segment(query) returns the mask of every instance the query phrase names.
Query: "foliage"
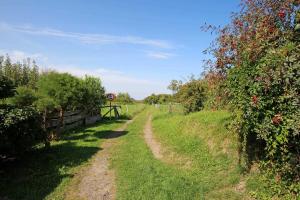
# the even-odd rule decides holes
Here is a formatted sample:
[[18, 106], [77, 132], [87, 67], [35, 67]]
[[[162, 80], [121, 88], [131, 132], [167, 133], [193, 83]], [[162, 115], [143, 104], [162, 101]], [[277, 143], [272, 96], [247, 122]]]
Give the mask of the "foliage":
[[[299, 29], [300, 21], [299, 0], [282, 0], [278, 1], [268, 0], [243, 0], [241, 12], [233, 15], [232, 23], [220, 30], [216, 46], [211, 49], [216, 58], [216, 63], [210, 70], [221, 79], [219, 85], [226, 86], [223, 97], [229, 99], [234, 115], [234, 126], [240, 138], [241, 144], [241, 153], [248, 163], [253, 159], [253, 155], [264, 160], [264, 165], [266, 169], [276, 175], [277, 181], [285, 184], [289, 189], [291, 195], [299, 195], [300, 165], [299, 153], [300, 149], [300, 98], [300, 73], [300, 59], [299, 54], [300, 50]], [[283, 190], [277, 190], [277, 194], [284, 193]]]
[[46, 135], [41, 128], [40, 123], [41, 118], [38, 112], [34, 109], [30, 107], [17, 108], [13, 106], [5, 105], [0, 105], [0, 139], [1, 137], [0, 144], [1, 154], [11, 154], [22, 153], [30, 148], [37, 143], [45, 141]]
[[78, 108], [90, 113], [91, 112], [96, 111], [94, 112], [99, 112], [101, 105], [105, 104], [106, 99], [105, 95], [105, 91], [104, 87], [103, 87], [100, 79], [98, 78], [93, 77], [89, 76], [85, 76], [85, 78], [81, 80], [81, 84], [78, 89], [77, 92], [79, 92], [78, 97], [79, 95], [79, 103]]
[[39, 95], [37, 101], [34, 102], [34, 106], [36, 107], [39, 112], [46, 112], [46, 113], [57, 110], [60, 107], [54, 99], [48, 96]]
[[190, 80], [190, 81], [180, 86], [178, 91], [175, 95], [176, 98], [178, 102], [179, 102], [183, 105], [185, 114], [186, 113], [195, 112], [202, 110], [204, 106], [205, 96], [206, 96], [205, 91], [205, 85], [203, 81], [201, 80]]
[[134, 103], [134, 99], [131, 97], [130, 96], [128, 93], [118, 93], [116, 101], [122, 104], [130, 104]]
[[14, 96], [11, 98], [9, 100], [10, 103], [18, 107], [21, 107], [32, 106], [33, 104], [38, 98], [36, 95], [34, 90], [25, 86], [18, 86], [20, 87], [16, 88], [16, 92]]
[[[35, 101], [35, 97], [33, 92], [31, 89], [24, 87], [20, 87], [15, 91], [17, 91], [15, 96], [8, 100], [15, 105], [8, 105], [3, 102], [0, 106], [0, 144], [1, 154], [11, 154], [20, 153], [30, 148], [37, 143], [45, 140], [45, 136], [44, 132], [40, 129], [40, 117], [38, 112], [32, 107], [28, 107]], [[1, 94], [0, 98], [3, 99], [11, 96], [15, 93], [14, 88], [13, 82], [6, 76], [1, 74]]]
[[12, 81], [7, 77], [5, 76], [0, 73], [0, 99], [6, 98], [10, 97], [14, 95], [14, 85]]
[[57, 105], [58, 105], [62, 108], [61, 109], [65, 110], [69, 109], [72, 110], [80, 106], [80, 91], [77, 89], [80, 88], [80, 82], [79, 78], [77, 78], [67, 73], [47, 72], [49, 73], [42, 74], [37, 84], [38, 92], [39, 94], [43, 96], [47, 96], [55, 101]]
[[48, 144], [46, 132], [47, 126], [46, 127], [47, 114], [59, 109], [60, 111], [60, 125], [63, 125], [63, 115], [66, 110], [80, 109], [88, 114], [94, 112], [99, 112], [99, 107], [105, 103], [105, 92], [100, 79], [87, 76], [83, 79], [78, 78], [66, 73], [59, 73], [51, 71], [40, 74], [37, 65], [29, 59], [22, 64], [18, 63], [12, 63], [8, 55], [6, 58], [0, 56], [0, 101], [1, 105], [0, 112], [0, 147], [3, 153], [19, 153], [24, 150], [29, 149], [35, 144], [39, 142], [45, 142], [46, 146]]
[[168, 88], [168, 89], [172, 91], [173, 93], [174, 94], [179, 91], [181, 85], [183, 84], [181, 80], [172, 80], [169, 85]]
[[213, 71], [209, 71], [204, 74], [204, 76], [202, 80], [205, 85], [206, 89], [206, 98], [204, 103], [204, 107], [208, 109], [217, 110], [227, 109], [228, 107], [228, 93], [226, 88], [224, 84], [222, 84], [224, 80], [224, 78], [217, 73]]
[[173, 96], [169, 94], [162, 94], [154, 95], [156, 94], [151, 94], [151, 95], [145, 98], [144, 101], [147, 104], [164, 104], [169, 103], [173, 101]]
[[0, 73], [12, 81], [15, 86], [27, 86], [35, 89], [37, 81], [39, 77], [39, 68], [36, 64], [34, 60], [33, 61], [29, 58], [22, 63], [16, 62], [18, 63], [12, 63], [10, 58], [8, 55], [5, 57], [1, 56], [0, 59]]

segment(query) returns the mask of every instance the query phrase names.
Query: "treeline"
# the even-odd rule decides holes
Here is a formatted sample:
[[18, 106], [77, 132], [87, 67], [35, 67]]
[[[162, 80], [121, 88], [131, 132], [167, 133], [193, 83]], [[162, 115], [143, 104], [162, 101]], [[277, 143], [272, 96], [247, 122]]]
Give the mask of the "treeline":
[[164, 104], [169, 103], [173, 101], [173, 96], [168, 94], [161, 94], [155, 95], [157, 94], [151, 94], [150, 96], [146, 97], [143, 101], [144, 103], [149, 104]]
[[[59, 112], [60, 120], [59, 127], [63, 126], [64, 113], [67, 111], [80, 110], [87, 115], [94, 113], [99, 113], [99, 107], [105, 103], [105, 91], [99, 78], [87, 76], [83, 78], [79, 78], [66, 73], [60, 73], [53, 71], [40, 72], [38, 67], [35, 62], [28, 59], [22, 63], [12, 63], [9, 57], [1, 57], [0, 61], [0, 146], [1, 154], [16, 154], [30, 148], [37, 143], [43, 142], [48, 146], [50, 138], [45, 124], [45, 120], [50, 113]], [[56, 135], [61, 131], [58, 129], [55, 133]]]
[[208, 99], [207, 91], [208, 93], [207, 86], [207, 82], [205, 79], [199, 78], [196, 79], [193, 75], [191, 78], [190, 76], [188, 81], [184, 83], [180, 80], [172, 80], [169, 86], [168, 87], [172, 92], [174, 94], [159, 94], [157, 95], [153, 94], [149, 96], [144, 99], [144, 103], [151, 104], [162, 104], [179, 103], [183, 106], [185, 114], [186, 114], [199, 111], [203, 109], [206, 101]]
[[118, 93], [116, 98], [116, 102], [120, 104], [131, 104], [135, 103], [135, 99], [130, 96], [128, 92], [127, 94], [126, 92], [124, 93]]

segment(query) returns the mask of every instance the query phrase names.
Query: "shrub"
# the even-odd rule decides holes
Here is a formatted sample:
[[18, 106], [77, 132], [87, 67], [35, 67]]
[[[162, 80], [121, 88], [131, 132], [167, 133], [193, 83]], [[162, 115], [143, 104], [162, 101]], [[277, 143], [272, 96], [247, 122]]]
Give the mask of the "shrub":
[[18, 108], [13, 106], [5, 105], [0, 105], [0, 149], [2, 154], [9, 154], [7, 155], [15, 154], [19, 154], [33, 147], [33, 145], [46, 140], [46, 135], [41, 128], [40, 121], [41, 119], [39, 113], [34, 109], [30, 107]]
[[164, 104], [169, 103], [173, 101], [173, 96], [168, 94], [159, 94], [157, 95], [153, 94], [149, 96], [144, 99], [144, 102], [148, 104]]
[[127, 93], [119, 93], [117, 96], [117, 102], [124, 104], [130, 104], [134, 103], [134, 99], [130, 97], [131, 96]]
[[10, 97], [14, 95], [14, 88], [15, 88], [13, 83], [9, 78], [5, 76], [0, 73], [0, 99], [2, 99]]
[[106, 100], [105, 91], [104, 87], [103, 87], [100, 79], [98, 78], [93, 77], [89, 76], [85, 76], [85, 78], [79, 81], [81, 82], [80, 86], [78, 87], [76, 92], [77, 92], [76, 96], [78, 96], [78, 99], [77, 108], [83, 110], [87, 113], [91, 113], [94, 112], [99, 113], [100, 107], [105, 104]]
[[205, 86], [203, 81], [201, 80], [190, 80], [190, 81], [180, 86], [178, 91], [175, 95], [176, 99], [183, 105], [185, 114], [186, 113], [195, 112], [202, 110], [204, 106], [205, 96]]
[[10, 99], [9, 102], [18, 107], [30, 106], [34, 105], [32, 104], [39, 98], [36, 95], [34, 90], [30, 88], [23, 86], [19, 86], [16, 90], [15, 96]]
[[[233, 15], [232, 23], [219, 31], [219, 36], [217, 40], [217, 47], [212, 50], [217, 59], [212, 71], [224, 80], [221, 84], [227, 88], [223, 94], [227, 94], [234, 114], [234, 126], [240, 137], [241, 145], [241, 155], [245, 155], [247, 165], [253, 159], [252, 154], [263, 160], [264, 166], [276, 176], [278, 180], [284, 182], [292, 193], [299, 193], [299, 187], [297, 183], [300, 179], [300, 161], [299, 157], [300, 147], [300, 89], [300, 61], [299, 26], [300, 22], [299, 1], [295, 0], [276, 1], [270, 0], [244, 0], [242, 4], [242, 11]], [[277, 190], [278, 193], [284, 193], [284, 191]]]

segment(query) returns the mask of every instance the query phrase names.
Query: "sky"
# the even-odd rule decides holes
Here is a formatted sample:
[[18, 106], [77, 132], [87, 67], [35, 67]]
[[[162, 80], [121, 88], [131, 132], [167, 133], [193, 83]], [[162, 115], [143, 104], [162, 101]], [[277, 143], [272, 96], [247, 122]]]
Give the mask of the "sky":
[[20, 61], [27, 57], [34, 58], [41, 69], [52, 69], [62, 72], [67, 72], [82, 78], [85, 74], [100, 77], [107, 92], [127, 92], [136, 99], [141, 99], [153, 93], [171, 93], [166, 89], [172, 79], [185, 79], [192, 74], [199, 75], [203, 72], [204, 68], [203, 60], [211, 57], [202, 52], [209, 47], [215, 36], [208, 32], [203, 32], [201, 28], [205, 23], [215, 25], [226, 25], [230, 20], [231, 13], [239, 9], [239, 0], [127, 0], [29, 0], [0, 0], [0, 55], [8, 54], [15, 61]]

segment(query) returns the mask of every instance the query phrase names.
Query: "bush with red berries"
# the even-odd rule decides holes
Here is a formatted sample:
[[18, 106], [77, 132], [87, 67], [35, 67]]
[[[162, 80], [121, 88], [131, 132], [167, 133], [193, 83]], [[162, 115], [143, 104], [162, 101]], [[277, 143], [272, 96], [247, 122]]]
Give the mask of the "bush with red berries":
[[226, 88], [224, 94], [230, 103], [234, 116], [233, 126], [239, 135], [241, 145], [240, 154], [242, 163], [249, 165], [255, 159], [264, 164], [263, 166], [284, 184], [292, 196], [300, 195], [300, 77], [300, 0], [242, 0], [241, 11], [233, 15], [232, 23], [220, 30], [216, 46], [211, 49], [216, 58], [215, 63], [212, 68], [213, 73], [222, 77], [218, 83]]

